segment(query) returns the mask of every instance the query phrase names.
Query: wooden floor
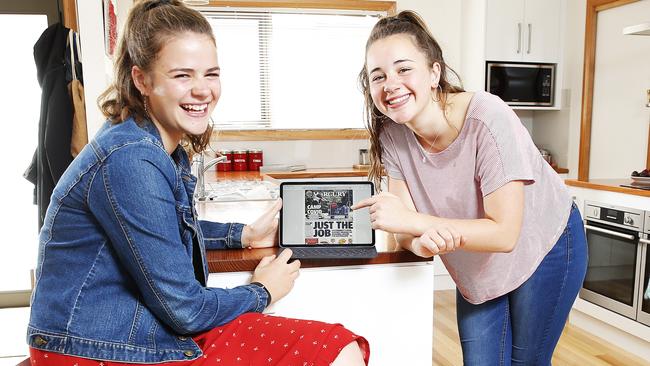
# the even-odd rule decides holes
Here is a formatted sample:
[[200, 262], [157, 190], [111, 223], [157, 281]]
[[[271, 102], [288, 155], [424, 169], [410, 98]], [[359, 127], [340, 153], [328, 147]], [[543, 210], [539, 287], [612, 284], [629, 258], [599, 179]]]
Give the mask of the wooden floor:
[[[554, 366], [572, 365], [585, 366], [623, 366], [650, 365], [650, 363], [626, 352], [599, 338], [567, 323], [554, 354], [552, 362]], [[462, 365], [462, 352], [460, 346], [456, 322], [455, 299], [455, 290], [434, 291], [434, 333], [433, 366], [451, 366]]]

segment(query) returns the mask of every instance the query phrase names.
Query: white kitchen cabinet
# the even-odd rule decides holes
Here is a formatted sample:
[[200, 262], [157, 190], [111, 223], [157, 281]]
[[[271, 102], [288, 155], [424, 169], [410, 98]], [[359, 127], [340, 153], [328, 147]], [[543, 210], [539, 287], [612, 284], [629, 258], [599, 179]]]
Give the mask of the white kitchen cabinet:
[[487, 0], [486, 23], [486, 60], [494, 61], [558, 63], [560, 58], [561, 41], [562, 11], [563, 0]]
[[[374, 366], [415, 365], [430, 365], [432, 357], [433, 337], [434, 274], [432, 262], [364, 265], [333, 267], [304, 268], [296, 281], [293, 289], [287, 296], [265, 310], [267, 314], [278, 316], [317, 320], [334, 323], [341, 323], [351, 330], [365, 337], [370, 343], [370, 364]], [[207, 286], [229, 288], [248, 283], [252, 274], [248, 272], [231, 272], [227, 273], [210, 273]]]

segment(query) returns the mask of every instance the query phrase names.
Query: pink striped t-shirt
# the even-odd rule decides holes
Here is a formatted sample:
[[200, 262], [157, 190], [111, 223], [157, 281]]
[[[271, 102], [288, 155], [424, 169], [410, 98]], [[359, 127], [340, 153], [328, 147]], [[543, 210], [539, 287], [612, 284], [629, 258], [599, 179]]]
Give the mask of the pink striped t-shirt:
[[566, 225], [572, 203], [569, 193], [559, 176], [541, 156], [527, 131], [511, 108], [500, 99], [486, 92], [476, 92], [470, 102], [464, 124], [458, 137], [443, 152], [431, 153], [424, 150], [408, 127], [390, 121], [385, 123], [380, 136], [383, 163], [389, 177], [405, 181], [418, 212], [440, 217], [456, 219], [472, 219], [485, 218], [482, 198], [511, 181], [524, 181], [525, 201], [522, 228], [515, 249], [509, 253], [468, 252], [461, 250], [440, 256], [462, 295], [471, 303], [478, 304], [501, 296], [515, 289], [528, 279], [562, 234]]

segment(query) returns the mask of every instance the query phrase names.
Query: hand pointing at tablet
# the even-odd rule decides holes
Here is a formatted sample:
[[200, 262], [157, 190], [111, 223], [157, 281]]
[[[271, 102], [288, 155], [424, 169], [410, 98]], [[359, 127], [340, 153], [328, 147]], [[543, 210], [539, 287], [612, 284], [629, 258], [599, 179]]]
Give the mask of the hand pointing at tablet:
[[352, 210], [357, 210], [362, 208], [369, 207], [370, 218], [372, 228], [394, 233], [399, 233], [404, 231], [404, 222], [408, 222], [408, 220], [415, 219], [416, 213], [405, 206], [398, 196], [387, 192], [383, 192], [358, 202], [352, 206]]

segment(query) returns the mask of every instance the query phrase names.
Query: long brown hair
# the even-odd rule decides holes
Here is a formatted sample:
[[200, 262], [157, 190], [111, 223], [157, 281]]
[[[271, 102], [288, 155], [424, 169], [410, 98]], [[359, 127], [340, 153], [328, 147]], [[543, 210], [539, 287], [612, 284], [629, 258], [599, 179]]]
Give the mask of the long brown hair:
[[[160, 51], [166, 43], [177, 35], [186, 32], [190, 32], [208, 36], [216, 44], [212, 29], [208, 21], [198, 12], [185, 6], [181, 0], [144, 0], [136, 2], [130, 11], [116, 51], [114, 65], [114, 82], [98, 97], [98, 105], [102, 112], [112, 123], [117, 124], [131, 117], [140, 122], [149, 118], [145, 105], [145, 100], [136, 87], [131, 75], [132, 66], [136, 65], [145, 72], [150, 71]], [[212, 131], [211, 123], [202, 135], [189, 135], [185, 136], [186, 143], [191, 145], [194, 152], [202, 152], [208, 144]]]
[[[393, 16], [385, 17], [379, 20], [373, 28], [366, 44], [366, 55], [371, 45], [375, 42], [393, 35], [402, 34], [410, 35], [418, 49], [425, 54], [429, 67], [433, 67], [434, 63], [438, 63], [442, 69], [439, 82], [440, 91], [440, 101], [443, 111], [447, 104], [447, 94], [465, 91], [462, 87], [451, 83], [446, 75], [448, 71], [452, 73], [460, 83], [459, 75], [445, 63], [442, 50], [438, 43], [432, 35], [425, 23], [418, 14], [412, 11], [406, 10]], [[390, 119], [381, 113], [374, 104], [370, 93], [369, 82], [369, 76], [367, 70], [367, 59], [363, 68], [359, 74], [358, 79], [365, 101], [364, 115], [367, 129], [370, 136], [370, 162], [369, 179], [374, 182], [377, 190], [381, 191], [381, 181], [382, 167], [381, 163], [382, 153], [379, 138], [383, 124], [390, 122]]]

